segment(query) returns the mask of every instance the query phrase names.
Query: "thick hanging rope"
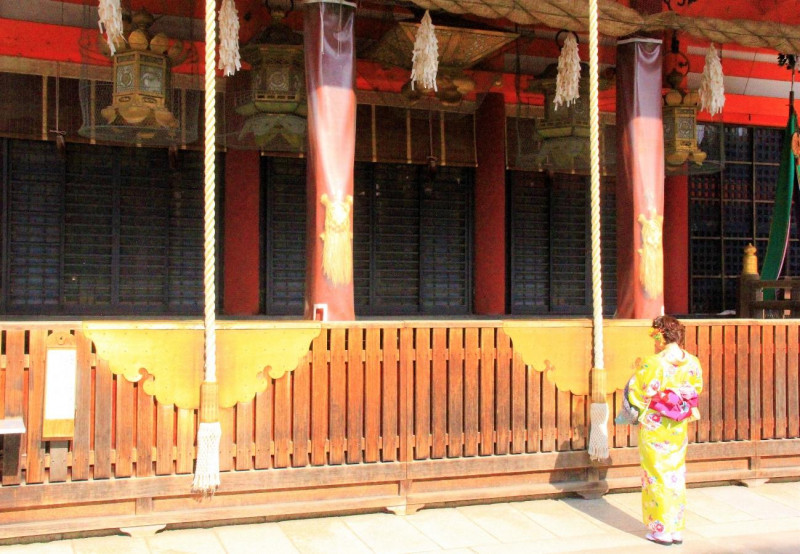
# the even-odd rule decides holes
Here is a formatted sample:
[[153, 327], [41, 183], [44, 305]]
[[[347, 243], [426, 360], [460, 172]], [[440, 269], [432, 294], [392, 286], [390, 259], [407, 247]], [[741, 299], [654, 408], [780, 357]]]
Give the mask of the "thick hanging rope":
[[415, 38], [412, 60], [411, 85], [412, 90], [415, 90], [415, 84], [418, 83], [424, 89], [431, 89], [438, 91], [436, 81], [438, 69], [438, 40], [435, 34], [435, 29], [428, 11], [426, 10]]
[[215, 55], [216, 37], [215, 21], [216, 9], [216, 0], [205, 0], [205, 80], [204, 165], [204, 340], [205, 349], [204, 379], [201, 390], [197, 444], [197, 458], [192, 491], [205, 496], [213, 495], [219, 485], [219, 447], [221, 431], [218, 415], [218, 398], [216, 378], [215, 291], [215, 189], [216, 169], [215, 165], [216, 73]]
[[223, 0], [219, 13], [220, 45], [218, 68], [223, 70], [224, 76], [232, 76], [237, 70], [241, 69], [241, 65], [239, 47], [239, 30], [240, 26], [238, 18], [238, 13], [233, 0]]
[[553, 102], [556, 110], [563, 104], [568, 107], [576, 101], [579, 97], [579, 88], [581, 67], [577, 40], [573, 34], [568, 32], [558, 59], [556, 86], [555, 97]]
[[723, 69], [715, 47], [711, 44], [705, 58], [705, 66], [701, 78], [701, 84], [699, 89], [700, 109], [708, 112], [712, 117], [721, 111], [725, 102]]
[[120, 4], [120, 0], [100, 0], [98, 10], [98, 26], [101, 34], [105, 33], [107, 42], [112, 56], [115, 54], [117, 41], [123, 38], [122, 14]]
[[591, 207], [591, 252], [592, 274], [593, 324], [593, 341], [594, 353], [591, 379], [592, 387], [591, 423], [588, 452], [592, 460], [603, 460], [609, 458], [608, 437], [608, 406], [605, 398], [606, 378], [604, 369], [602, 279], [600, 217], [600, 168], [598, 92], [599, 86], [598, 71], [598, 15], [597, 0], [589, 0], [589, 48], [590, 80], [590, 145], [591, 179], [590, 191]]

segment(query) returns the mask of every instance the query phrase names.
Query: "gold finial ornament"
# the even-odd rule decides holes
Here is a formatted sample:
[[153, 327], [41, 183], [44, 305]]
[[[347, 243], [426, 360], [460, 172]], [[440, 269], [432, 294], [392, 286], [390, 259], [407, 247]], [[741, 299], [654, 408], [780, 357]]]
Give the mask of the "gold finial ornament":
[[743, 267], [742, 275], [745, 275], [758, 277], [757, 258], [757, 248], [751, 243], [744, 248]]
[[638, 249], [640, 259], [639, 280], [649, 298], [655, 298], [661, 295], [663, 291], [663, 253], [662, 236], [663, 216], [657, 214], [655, 210], [651, 209], [648, 216], [640, 214], [637, 221], [641, 224], [641, 236], [642, 248]]

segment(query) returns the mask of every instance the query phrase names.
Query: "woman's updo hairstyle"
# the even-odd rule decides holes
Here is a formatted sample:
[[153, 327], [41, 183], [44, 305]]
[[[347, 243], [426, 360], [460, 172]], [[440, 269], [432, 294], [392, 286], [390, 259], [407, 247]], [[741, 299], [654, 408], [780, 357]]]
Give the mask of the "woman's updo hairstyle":
[[653, 320], [652, 326], [663, 334], [665, 343], [676, 343], [682, 348], [684, 347], [685, 333], [685, 327], [675, 318], [671, 316], [666, 315], [658, 317]]

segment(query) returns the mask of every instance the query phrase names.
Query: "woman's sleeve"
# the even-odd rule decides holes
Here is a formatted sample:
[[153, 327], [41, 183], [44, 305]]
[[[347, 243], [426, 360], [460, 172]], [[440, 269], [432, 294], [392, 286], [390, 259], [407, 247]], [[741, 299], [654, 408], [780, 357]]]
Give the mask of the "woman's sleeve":
[[657, 376], [659, 364], [652, 356], [643, 361], [639, 368], [629, 382], [628, 397], [629, 404], [639, 410], [641, 420], [652, 396], [660, 387]]

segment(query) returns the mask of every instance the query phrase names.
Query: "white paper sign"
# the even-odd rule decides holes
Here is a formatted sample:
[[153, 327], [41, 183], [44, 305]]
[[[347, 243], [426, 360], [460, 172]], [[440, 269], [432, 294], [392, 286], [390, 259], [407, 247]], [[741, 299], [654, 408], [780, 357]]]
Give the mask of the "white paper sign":
[[62, 420], [67, 419], [74, 419], [76, 407], [76, 389], [77, 353], [75, 349], [52, 348], [47, 350], [45, 389], [44, 419]]

